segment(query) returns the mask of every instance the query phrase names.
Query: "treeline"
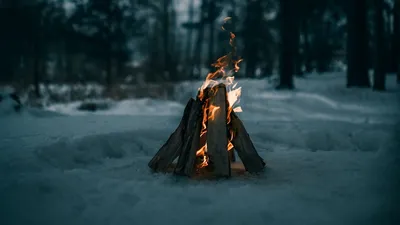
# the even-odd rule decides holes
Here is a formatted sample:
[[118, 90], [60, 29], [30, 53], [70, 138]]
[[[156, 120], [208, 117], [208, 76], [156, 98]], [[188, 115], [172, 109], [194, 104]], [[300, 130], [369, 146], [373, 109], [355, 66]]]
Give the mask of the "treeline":
[[[115, 84], [129, 82], [158, 82], [197, 79], [206, 74], [208, 68], [215, 59], [229, 51], [227, 32], [220, 29], [224, 17], [233, 17], [227, 28], [237, 35], [238, 54], [244, 58], [243, 67], [238, 76], [254, 78], [263, 77], [279, 72], [280, 76], [279, 88], [294, 88], [293, 76], [315, 71], [321, 73], [347, 67], [348, 79], [347, 86], [369, 86], [368, 69], [374, 69], [374, 89], [385, 90], [385, 74], [398, 72], [400, 82], [399, 63], [400, 34], [399, 1], [369, 0], [252, 0], [245, 1], [233, 0], [42, 0], [1, 0], [0, 8], [0, 82], [17, 84], [21, 86], [34, 84], [37, 88], [39, 83], [62, 82], [81, 82], [96, 81], [111, 87]], [[36, 94], [40, 95], [38, 87]]]
[[[311, 0], [298, 1], [294, 0], [280, 0], [281, 27], [280, 81], [278, 88], [294, 89], [293, 74], [302, 74], [301, 66], [305, 67], [307, 72], [315, 69], [320, 72], [326, 71], [336, 56], [346, 63], [347, 75], [347, 87], [368, 87], [372, 85], [375, 90], [385, 90], [385, 74], [390, 73], [397, 73], [397, 79], [400, 83], [400, 62], [399, 51], [400, 35], [399, 31], [400, 27], [400, 1], [368, 0], [329, 0], [325, 1]], [[374, 72], [373, 82], [370, 81], [368, 72], [372, 68]], [[334, 53], [340, 51], [339, 55]]]

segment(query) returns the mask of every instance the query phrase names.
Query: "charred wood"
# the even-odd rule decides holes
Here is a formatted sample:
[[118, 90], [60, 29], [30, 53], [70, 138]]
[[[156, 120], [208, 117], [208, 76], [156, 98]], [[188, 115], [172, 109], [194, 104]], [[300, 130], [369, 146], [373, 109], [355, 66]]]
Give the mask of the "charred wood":
[[174, 160], [179, 154], [182, 148], [184, 139], [184, 134], [186, 133], [188, 120], [192, 110], [192, 107], [195, 101], [191, 98], [188, 102], [186, 106], [181, 120], [179, 125], [176, 129], [170, 136], [167, 141], [159, 150], [156, 154], [151, 160], [148, 164], [150, 168], [156, 171], [160, 171], [165, 172], [168, 168], [168, 167]]
[[233, 111], [231, 114], [231, 128], [234, 133], [234, 137], [232, 141], [233, 145], [244, 165], [246, 170], [251, 173], [256, 173], [262, 171], [265, 166], [265, 162], [263, 160], [258, 154], [241, 120], [237, 116]]
[[198, 144], [199, 137], [196, 136], [200, 136], [200, 131], [198, 132], [195, 130], [198, 123], [198, 121], [202, 121], [201, 115], [202, 109], [202, 103], [200, 99], [196, 99], [193, 103], [190, 111], [188, 120], [187, 125], [185, 129], [186, 131], [183, 138], [183, 145], [181, 149], [177, 164], [174, 172], [177, 174], [184, 175], [191, 175], [189, 174], [185, 174], [185, 167], [188, 160], [188, 158], [193, 158], [188, 156], [191, 152], [192, 147], [194, 139]]
[[207, 125], [207, 143], [208, 151], [207, 151], [211, 165], [214, 170], [214, 175], [218, 177], [228, 177], [231, 175], [230, 162], [228, 153], [227, 148], [228, 141], [227, 122], [227, 114], [226, 93], [226, 89], [225, 85], [221, 84], [211, 89], [213, 93], [211, 94], [210, 99], [210, 107], [220, 107], [215, 111], [213, 119], [209, 119]]
[[194, 172], [194, 170], [196, 166], [196, 154], [197, 152], [200, 148], [201, 147], [200, 142], [200, 134], [202, 126], [202, 116], [199, 116], [197, 120], [196, 125], [194, 130], [194, 134], [193, 139], [191, 143], [190, 148], [188, 152], [187, 158], [184, 170], [184, 174], [188, 176], [192, 176]]

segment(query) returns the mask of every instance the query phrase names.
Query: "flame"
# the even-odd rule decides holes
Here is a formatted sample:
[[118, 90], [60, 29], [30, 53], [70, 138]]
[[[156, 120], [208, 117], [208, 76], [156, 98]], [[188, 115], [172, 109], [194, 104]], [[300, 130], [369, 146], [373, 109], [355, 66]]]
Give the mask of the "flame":
[[233, 145], [231, 142], [232, 141], [234, 137], [234, 133], [233, 130], [229, 130], [230, 134], [230, 139], [229, 139], [227, 148], [229, 152], [232, 148], [233, 149], [234, 146]]
[[[236, 59], [235, 35], [233, 32], [229, 32], [230, 38], [229, 43], [232, 48], [231, 52], [217, 59], [215, 63], [211, 64], [216, 70], [213, 72], [208, 73], [205, 80], [199, 89], [198, 97], [203, 103], [203, 109], [202, 128], [200, 134], [200, 138], [207, 134], [207, 121], [215, 118], [216, 113], [221, 107], [210, 104], [209, 100], [210, 94], [216, 94], [211, 91], [215, 91], [214, 87], [219, 84], [224, 84], [226, 88], [228, 105], [227, 112], [227, 124], [231, 124], [231, 112], [242, 112], [241, 106], [237, 106], [241, 95], [241, 87], [237, 87], [237, 82], [235, 82], [233, 74], [240, 70], [239, 64], [243, 59]], [[202, 162], [196, 167], [201, 168], [209, 166], [209, 159], [207, 153], [207, 142], [196, 152], [196, 156], [202, 158]], [[227, 147], [227, 151], [230, 151], [234, 147], [231, 141], [234, 139], [234, 132], [229, 129], [229, 137]], [[232, 18], [227, 16], [223, 21], [223, 25], [228, 21]], [[222, 25], [221, 29], [226, 30]], [[228, 69], [230, 67], [233, 69]]]
[[216, 112], [221, 108], [218, 106], [210, 105], [209, 107], [209, 111], [208, 120], [214, 120], [215, 118], [215, 116]]
[[204, 112], [207, 112], [208, 99], [207, 98], [207, 102], [203, 104], [203, 110], [202, 108], [203, 112], [202, 127], [202, 128], [200, 137], [207, 132], [207, 127], [206, 123], [207, 123], [208, 114]]
[[196, 156], [199, 157], [203, 157], [202, 162], [199, 166], [198, 164], [198, 168], [202, 168], [208, 166], [208, 158], [206, 154], [207, 150], [207, 143], [199, 149], [196, 153]]

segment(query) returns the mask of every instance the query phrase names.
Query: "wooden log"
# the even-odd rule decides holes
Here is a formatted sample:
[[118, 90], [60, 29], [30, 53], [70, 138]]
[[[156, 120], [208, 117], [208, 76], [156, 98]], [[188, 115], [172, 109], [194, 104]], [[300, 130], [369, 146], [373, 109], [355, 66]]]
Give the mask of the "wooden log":
[[[186, 129], [186, 132], [184, 136], [183, 145], [179, 155], [178, 161], [174, 172], [177, 174], [182, 175], [191, 175], [185, 173], [185, 167], [189, 158], [189, 154], [190, 154], [194, 139], [198, 142], [198, 141], [200, 137], [200, 130], [198, 133], [196, 129], [199, 120], [201, 124], [202, 119], [201, 115], [202, 111], [202, 102], [197, 97], [196, 101], [193, 102], [191, 110], [189, 116]], [[197, 136], [199, 137], [195, 139], [194, 137], [198, 137]]]
[[[236, 160], [236, 158], [235, 153], [233, 147], [230, 151], [229, 149], [228, 155], [229, 153], [229, 158], [231, 162], [235, 162]], [[227, 131], [228, 136], [228, 140], [232, 139], [231, 138], [230, 126], [227, 126], [228, 132]], [[226, 97], [226, 103], [228, 107], [232, 107], [233, 106], [230, 106], [228, 99], [228, 94]], [[229, 108], [228, 109], [228, 113], [230, 113], [229, 110]], [[229, 116], [230, 118], [230, 115]]]
[[184, 174], [188, 176], [192, 176], [194, 173], [194, 172], [196, 165], [196, 152], [200, 149], [201, 145], [200, 138], [200, 134], [202, 126], [202, 116], [200, 115], [197, 120], [196, 125], [194, 129], [193, 138], [188, 153], [184, 170]]
[[265, 162], [263, 160], [258, 154], [250, 138], [250, 137], [241, 121], [233, 111], [231, 114], [231, 129], [233, 129], [234, 137], [232, 141], [234, 148], [237, 152], [245, 167], [248, 172], [252, 173], [256, 173], [262, 171], [265, 166]]
[[183, 144], [184, 135], [186, 132], [189, 115], [191, 112], [194, 101], [192, 97], [188, 102], [186, 106], [181, 120], [178, 126], [174, 132], [170, 136], [167, 141], [159, 150], [151, 160], [148, 164], [150, 168], [156, 171], [161, 171], [165, 172], [168, 168], [168, 167], [174, 160], [179, 154], [182, 148]]
[[[214, 170], [214, 175], [218, 177], [228, 177], [231, 175], [229, 155], [227, 149], [228, 140], [227, 125], [227, 114], [226, 93], [226, 89], [225, 85], [221, 84], [216, 86], [211, 89], [212, 93], [209, 100], [210, 106], [219, 107], [219, 109], [215, 111], [215, 115], [213, 119], [209, 119], [207, 123], [207, 145], [208, 149], [207, 151], [210, 161], [211, 165]], [[209, 109], [212, 111], [212, 108]]]
[[234, 149], [232, 149], [227, 153], [229, 154], [229, 158], [231, 162], [235, 162], [236, 161], [236, 157], [234, 151]]
[[197, 97], [202, 103], [201, 109], [201, 113], [194, 129], [194, 134], [192, 142], [190, 146], [189, 145], [190, 149], [187, 156], [186, 161], [183, 172], [181, 174], [188, 176], [194, 176], [195, 170], [197, 165], [202, 162], [203, 157], [197, 157], [196, 154], [197, 152], [200, 148], [202, 146], [206, 143], [206, 134], [201, 137], [200, 138], [201, 131], [203, 127], [203, 117], [204, 113], [208, 114], [203, 110], [208, 107], [208, 101], [210, 88], [208, 87], [203, 90], [204, 95], [200, 98], [200, 91], [198, 92]]

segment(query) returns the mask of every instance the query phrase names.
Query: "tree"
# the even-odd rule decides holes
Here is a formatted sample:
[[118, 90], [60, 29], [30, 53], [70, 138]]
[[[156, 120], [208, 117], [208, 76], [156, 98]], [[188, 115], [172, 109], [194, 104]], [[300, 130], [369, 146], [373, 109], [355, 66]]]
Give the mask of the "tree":
[[138, 16], [135, 14], [136, 6], [133, 1], [129, 3], [121, 0], [104, 0], [100, 1], [94, 0], [90, 0], [86, 3], [79, 2], [74, 13], [71, 17], [70, 21], [72, 28], [73, 35], [79, 40], [86, 43], [83, 53], [88, 56], [90, 61], [101, 61], [105, 72], [105, 84], [109, 92], [118, 72], [120, 72], [122, 66], [130, 57], [130, 52], [127, 44], [131, 37], [137, 37], [142, 35], [142, 21], [137, 19]]
[[[193, 34], [193, 29], [187, 29], [186, 43], [185, 50], [185, 56], [188, 61], [184, 64], [187, 65], [191, 70], [192, 68], [192, 60], [193, 54], [192, 56]], [[188, 19], [187, 23], [192, 24], [194, 20], [194, 0], [190, 0], [189, 3]], [[188, 69], [187, 71], [189, 71]]]
[[397, 72], [397, 81], [400, 85], [400, 2], [397, 0], [394, 5], [393, 10], [393, 25], [392, 44], [392, 49], [393, 53], [392, 53], [394, 64], [395, 69]]
[[367, 0], [351, 0], [347, 2], [347, 71], [347, 87], [370, 87], [370, 83], [368, 73], [368, 45], [367, 22], [366, 14], [367, 10]]
[[384, 34], [384, 30], [383, 7], [383, 0], [374, 0], [375, 12], [374, 18], [375, 52], [375, 57], [374, 78], [373, 89], [376, 90], [381, 91], [385, 90], [385, 73], [386, 69], [385, 62], [385, 54], [386, 50]]
[[256, 74], [257, 64], [259, 63], [259, 59], [260, 51], [262, 50], [261, 46], [267, 41], [265, 40], [260, 40], [261, 36], [260, 33], [262, 33], [265, 28], [261, 27], [264, 25], [263, 20], [263, 10], [261, 6], [261, 0], [255, 0], [253, 1], [248, 1], [246, 7], [246, 16], [244, 20], [244, 26], [242, 34], [242, 38], [244, 42], [244, 57], [246, 61], [245, 74], [249, 77], [254, 78]]
[[[14, 18], [20, 19], [19, 16], [18, 1], [7, 0], [9, 1], [0, 1], [0, 30], [1, 28], [0, 36], [2, 41], [0, 41], [0, 69], [1, 73], [0, 80], [2, 82], [9, 82], [15, 78], [15, 70], [17, 66], [18, 59], [20, 52], [20, 48], [18, 48], [17, 38], [20, 38], [17, 33], [18, 29], [12, 29], [13, 24], [11, 21], [19, 25], [20, 20], [15, 21], [11, 20], [12, 16], [18, 16]], [[15, 27], [18, 28], [18, 26]]]
[[[194, 15], [195, 11], [194, 6], [194, 0], [189, 0], [189, 16], [188, 20], [181, 25], [187, 30], [186, 51], [186, 59], [190, 61], [185, 64], [187, 75], [190, 79], [194, 78], [195, 74], [194, 73], [195, 70], [201, 62], [202, 46], [204, 37], [205, 15], [205, 6], [206, 8], [205, 0], [202, 0], [201, 4], [200, 15], [199, 19], [196, 22], [194, 19]], [[197, 31], [197, 36], [195, 37], [196, 41], [192, 43], [193, 38], [194, 34], [193, 31]]]
[[200, 77], [200, 72], [202, 68], [203, 64], [202, 56], [203, 50], [204, 34], [207, 17], [207, 4], [206, 0], [202, 0], [201, 3], [200, 12], [200, 16], [199, 20], [196, 24], [197, 30], [197, 38], [194, 53], [194, 58], [193, 56], [194, 61], [193, 66], [198, 69], [197, 70], [199, 74], [194, 74], [194, 70], [192, 69], [191, 77]]
[[222, 8], [220, 4], [223, 3], [221, 0], [208, 0], [208, 11], [207, 22], [209, 25], [209, 30], [208, 51], [208, 59], [207, 61], [210, 66], [216, 59], [215, 58], [215, 46], [216, 26], [216, 20], [220, 15], [222, 11]]
[[310, 24], [310, 19], [313, 7], [314, 6], [310, 6], [312, 1], [308, 2], [307, 7], [301, 8], [300, 12], [301, 14], [300, 18], [301, 22], [300, 31], [303, 35], [303, 52], [302, 57], [306, 72], [309, 73], [313, 70], [312, 65], [311, 43], [311, 39], [310, 34], [311, 32], [309, 24]]
[[281, 35], [281, 41], [280, 45], [281, 49], [280, 62], [279, 64], [280, 68], [280, 81], [277, 87], [279, 89], [293, 89], [294, 87], [293, 77], [294, 69], [294, 49], [296, 40], [295, 39], [296, 23], [294, 20], [296, 19], [294, 5], [295, 7], [295, 0], [280, 0], [280, 15], [281, 25], [280, 29]]
[[46, 18], [45, 11], [49, 9], [48, 2], [43, 0], [36, 0], [27, 2], [19, 0], [6, 0], [1, 2], [0, 3], [1, 16], [0, 19], [0, 26], [2, 30], [1, 35], [3, 39], [0, 45], [2, 51], [0, 51], [0, 60], [6, 64], [4, 66], [0, 65], [0, 69], [4, 70], [9, 77], [3, 79], [7, 81], [15, 81], [21, 68], [26, 66], [26, 70], [33, 74], [29, 77], [23, 77], [23, 80], [27, 80], [31, 85], [32, 81], [34, 85], [34, 92], [36, 97], [40, 97], [40, 82], [43, 77], [44, 67], [44, 55], [47, 43], [44, 41], [45, 35], [45, 23]]
[[171, 79], [177, 80], [176, 67], [172, 61], [171, 48], [171, 17], [170, 12], [171, 4], [171, 0], [163, 0], [162, 13], [162, 32], [163, 52], [164, 72], [166, 72], [168, 77]]

